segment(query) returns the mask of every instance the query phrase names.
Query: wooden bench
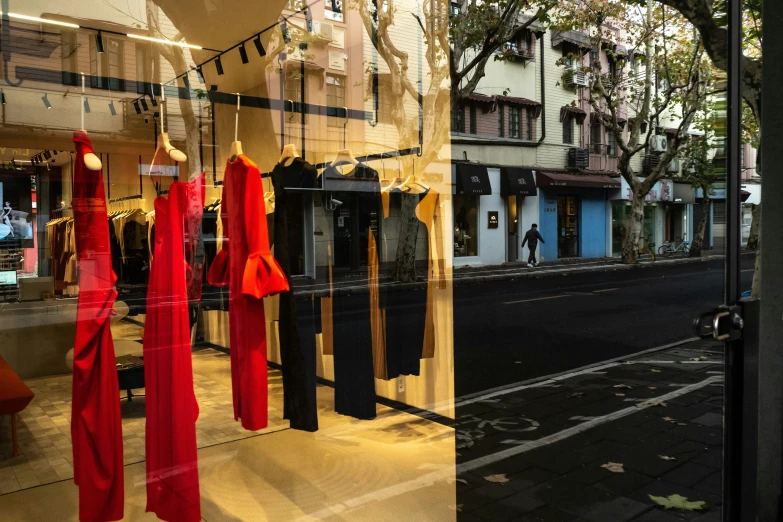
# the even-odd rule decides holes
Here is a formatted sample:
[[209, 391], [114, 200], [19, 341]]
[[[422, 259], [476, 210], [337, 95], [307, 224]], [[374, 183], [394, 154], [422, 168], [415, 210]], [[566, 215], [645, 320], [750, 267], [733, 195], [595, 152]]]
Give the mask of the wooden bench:
[[10, 415], [12, 420], [12, 430], [13, 458], [19, 455], [16, 425], [16, 420], [17, 414], [24, 410], [34, 398], [34, 394], [17, 375], [11, 367], [10, 367], [0, 355], [0, 416], [6, 415]]

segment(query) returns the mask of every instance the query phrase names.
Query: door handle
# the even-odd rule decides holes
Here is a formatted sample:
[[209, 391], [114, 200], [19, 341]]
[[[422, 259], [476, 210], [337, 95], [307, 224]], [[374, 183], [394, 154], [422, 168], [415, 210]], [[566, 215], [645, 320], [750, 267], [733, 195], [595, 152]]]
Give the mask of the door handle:
[[713, 338], [718, 341], [735, 340], [741, 337], [744, 326], [744, 321], [741, 315], [741, 308], [738, 306], [721, 306], [715, 310], [701, 315], [694, 320], [693, 326], [696, 333], [699, 337], [704, 339]]

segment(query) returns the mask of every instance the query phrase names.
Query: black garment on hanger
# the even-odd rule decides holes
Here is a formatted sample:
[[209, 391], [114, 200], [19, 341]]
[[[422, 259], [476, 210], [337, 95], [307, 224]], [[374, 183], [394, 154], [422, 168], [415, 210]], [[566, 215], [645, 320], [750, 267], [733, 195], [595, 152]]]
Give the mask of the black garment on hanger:
[[[295, 214], [294, 206], [289, 203], [287, 188], [314, 188], [317, 176], [317, 172], [313, 166], [300, 158], [295, 158], [289, 166], [277, 165], [271, 175], [275, 194], [274, 229], [274, 256], [289, 282], [290, 290], [279, 295], [279, 330], [284, 396], [284, 418], [289, 419], [291, 428], [306, 431], [316, 431], [318, 426], [316, 394], [315, 329], [311, 326], [312, 314], [303, 309], [303, 313], [300, 317], [294, 297], [294, 281], [290, 278], [291, 262], [289, 252], [289, 237], [293, 231], [292, 227], [300, 226], [301, 214]], [[313, 299], [306, 302], [312, 307]]]
[[[402, 375], [419, 375], [425, 335], [427, 307], [427, 290], [406, 288], [401, 285], [392, 284], [385, 292], [386, 332], [386, 351], [387, 379], [391, 380]], [[391, 201], [397, 200], [401, 209], [404, 199], [414, 199], [417, 206], [428, 193], [412, 194], [393, 189], [390, 194]], [[424, 235], [425, 244], [429, 245], [428, 241], [429, 237], [427, 225], [417, 217], [419, 222], [417, 240]], [[423, 275], [424, 282], [428, 282], [429, 270], [426, 268], [422, 271], [418, 271], [417, 276]], [[429, 266], [429, 247], [427, 250], [425, 268]]]
[[[373, 360], [373, 342], [371, 321], [372, 303], [368, 293], [357, 296], [333, 295], [333, 332], [335, 389], [335, 412], [363, 419], [372, 419], [376, 417], [376, 402]], [[380, 244], [378, 234], [378, 224], [382, 215], [379, 177], [377, 171], [363, 164], [357, 164], [350, 173], [344, 175], [335, 168], [327, 167], [322, 174], [325, 190], [342, 192], [346, 195], [338, 198], [348, 204], [348, 200], [354, 200], [359, 213], [358, 218], [360, 224], [359, 245], [360, 252], [368, 252], [368, 264], [378, 263], [377, 248]], [[369, 243], [371, 233], [376, 245], [375, 259], [369, 258]], [[368, 290], [371, 283], [368, 275]]]

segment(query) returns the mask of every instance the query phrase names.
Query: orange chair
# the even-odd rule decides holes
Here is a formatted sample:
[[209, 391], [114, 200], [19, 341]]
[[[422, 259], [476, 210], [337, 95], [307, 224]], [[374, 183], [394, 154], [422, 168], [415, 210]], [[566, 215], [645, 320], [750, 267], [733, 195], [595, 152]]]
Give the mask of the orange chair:
[[27, 407], [34, 397], [34, 393], [25, 384], [5, 361], [1, 356], [0, 359], [0, 416], [5, 415], [10, 415], [12, 420], [12, 430], [13, 456], [15, 457], [19, 455], [16, 427], [16, 415]]

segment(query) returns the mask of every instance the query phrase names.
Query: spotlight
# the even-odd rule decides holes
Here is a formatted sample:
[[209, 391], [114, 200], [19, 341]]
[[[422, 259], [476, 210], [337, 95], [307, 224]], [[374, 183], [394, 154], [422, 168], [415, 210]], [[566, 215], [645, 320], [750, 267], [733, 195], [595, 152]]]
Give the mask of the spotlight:
[[217, 74], [219, 75], [223, 75], [224, 73], [223, 67], [221, 61], [220, 56], [219, 56], [215, 59], [215, 63]]
[[116, 109], [112, 100], [109, 104], [109, 109], [112, 115], [112, 116], [116, 116]]
[[6, 98], [3, 91], [1, 89], [0, 91], [0, 100], [2, 104], [2, 105], [6, 105]]
[[48, 93], [45, 93], [43, 97], [42, 95], [42, 101], [47, 109], [51, 109], [53, 107], [48, 99]]
[[242, 43], [239, 47], [239, 52], [241, 60], [243, 64], [248, 64], [249, 60], [247, 52], [244, 43]]
[[266, 52], [261, 41], [260, 36], [259, 34], [254, 41], [255, 46], [259, 54], [259, 56], [263, 57], [266, 56]]
[[154, 93], [154, 91], [148, 96], [150, 97], [150, 101], [153, 107], [157, 107], [158, 105], [158, 103]]
[[197, 75], [197, 76], [201, 84], [205, 84], [202, 68], [200, 66], [196, 69]]
[[90, 113], [90, 106], [88, 100], [89, 99], [85, 97], [84, 102], [84, 109], [85, 113]]
[[51, 152], [48, 150], [47, 149], [44, 153], [44, 157], [46, 160], [50, 160], [51, 158]]
[[104, 47], [102, 37], [102, 32], [98, 31], [95, 37], [97, 53], [104, 53]]
[[188, 90], [192, 89], [191, 88], [188, 75], [187, 73], [182, 77], [183, 81], [184, 87]]
[[149, 108], [144, 97], [143, 97], [139, 99], [140, 104], [144, 111], [150, 110], [149, 109]]
[[138, 100], [133, 102], [134, 107], [137, 114], [141, 114], [142, 111], [141, 110], [139, 103], [139, 101]]

